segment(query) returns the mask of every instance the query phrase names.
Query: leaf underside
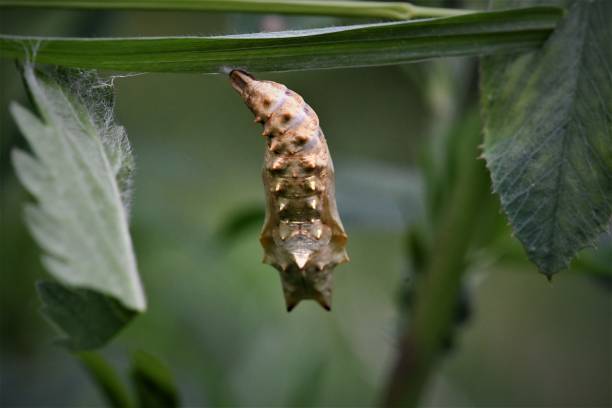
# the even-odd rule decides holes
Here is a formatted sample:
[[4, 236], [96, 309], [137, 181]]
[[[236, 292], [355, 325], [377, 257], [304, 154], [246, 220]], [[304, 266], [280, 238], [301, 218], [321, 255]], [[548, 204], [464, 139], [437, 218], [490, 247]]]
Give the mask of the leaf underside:
[[44, 252], [42, 260], [46, 269], [61, 282], [74, 287], [95, 290], [117, 299], [127, 308], [139, 311], [145, 310], [145, 299], [138, 274], [127, 223], [130, 177], [133, 167], [133, 161], [124, 129], [114, 123], [112, 112], [112, 84], [101, 82], [93, 72], [78, 73], [63, 70], [51, 75], [36, 72], [32, 65], [27, 64], [24, 69], [25, 83], [39, 113], [40, 119], [16, 103], [11, 106], [12, 114], [34, 154], [15, 149], [12, 156], [17, 176], [38, 203], [26, 205], [25, 218], [32, 234]]
[[41, 313], [64, 333], [66, 337], [60, 338], [57, 342], [73, 351], [92, 350], [103, 346], [127, 324], [137, 314], [125, 308], [114, 299], [94, 291], [85, 289], [70, 289], [56, 282], [44, 281], [37, 284], [38, 293], [43, 303]]
[[568, 267], [571, 260], [580, 249], [590, 245], [609, 227], [612, 214], [612, 28], [612, 2], [605, 0], [592, 1], [576, 1], [565, 18], [540, 51], [521, 56], [497, 56], [483, 58], [481, 82], [485, 140], [484, 153], [493, 183], [516, 236], [523, 244], [530, 259], [548, 276]]
[[358, 25], [286, 32], [212, 37], [90, 38], [53, 38], [0, 35], [0, 57], [22, 59], [32, 55], [37, 62], [71, 67], [103, 69], [120, 71], [220, 73], [232, 68], [241, 68], [253, 72], [276, 71], [386, 65], [418, 61], [440, 57], [486, 55], [531, 50], [540, 46], [554, 28], [561, 14], [561, 9], [549, 7], [535, 7], [514, 10], [474, 13], [462, 16], [422, 20]]

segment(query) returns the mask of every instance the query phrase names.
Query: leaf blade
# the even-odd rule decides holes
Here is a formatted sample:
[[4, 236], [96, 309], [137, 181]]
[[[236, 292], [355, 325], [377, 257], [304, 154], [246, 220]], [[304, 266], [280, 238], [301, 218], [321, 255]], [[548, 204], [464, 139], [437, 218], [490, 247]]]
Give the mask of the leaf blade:
[[[482, 67], [483, 111], [485, 119], [485, 158], [491, 173], [494, 189], [498, 193], [516, 235], [525, 248], [529, 257], [543, 273], [549, 276], [567, 267], [577, 251], [589, 245], [608, 228], [612, 211], [612, 84], [612, 33], [608, 23], [612, 17], [612, 5], [608, 2], [575, 2], [568, 15], [540, 53], [525, 55], [514, 61], [501, 57], [490, 57], [484, 60]], [[495, 91], [495, 85], [504, 84]]]
[[37, 62], [73, 67], [123, 71], [219, 73], [235, 66], [255, 72], [390, 65], [441, 57], [483, 55], [531, 50], [540, 46], [552, 30], [561, 14], [561, 9], [548, 7], [534, 7], [514, 10], [477, 13], [454, 17], [404, 22], [381, 23], [286, 32], [216, 37], [166, 37], [94, 39], [25, 37], [4, 35], [0, 36], [0, 53], [5, 58], [25, 58], [34, 47]]
[[135, 317], [136, 313], [125, 308], [113, 298], [104, 295], [98, 292], [86, 289], [72, 289], [53, 281], [42, 281], [37, 283], [37, 291], [43, 303], [41, 313], [66, 336], [58, 339], [57, 343], [65, 346], [72, 351], [92, 350], [103, 346], [121, 330]]
[[[34, 151], [33, 156], [17, 151], [12, 155], [18, 177], [34, 196], [39, 204], [26, 210], [26, 220], [35, 239], [46, 252], [43, 262], [53, 275], [68, 285], [96, 290], [116, 298], [131, 310], [143, 311], [147, 306], [138, 274], [127, 222], [127, 215], [119, 185], [126, 187], [129, 183], [117, 179], [117, 171], [110, 166], [107, 145], [117, 142], [116, 150], [124, 150], [124, 160], [131, 156], [126, 148], [125, 132], [118, 132], [112, 118], [112, 105], [102, 101], [108, 115], [103, 123], [89, 97], [97, 99], [101, 95], [92, 96], [96, 88], [92, 77], [80, 84], [67, 85], [69, 78], [51, 77], [35, 72], [31, 65], [26, 65], [24, 72], [25, 81], [41, 115], [40, 119], [16, 104], [11, 105], [12, 115]], [[45, 173], [45, 183], [41, 183], [41, 173]]]

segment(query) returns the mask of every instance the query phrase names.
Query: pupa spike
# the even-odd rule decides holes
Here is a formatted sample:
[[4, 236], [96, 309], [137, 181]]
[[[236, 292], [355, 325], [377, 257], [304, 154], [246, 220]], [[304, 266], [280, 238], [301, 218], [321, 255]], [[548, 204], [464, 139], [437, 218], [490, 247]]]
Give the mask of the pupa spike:
[[331, 292], [330, 294], [326, 294], [320, 293], [315, 299], [319, 305], [328, 311], [331, 311]]
[[297, 252], [292, 254], [296, 264], [300, 270], [304, 268], [310, 257], [310, 253], [308, 252]]
[[310, 136], [303, 134], [300, 133], [295, 136], [295, 141], [299, 144], [304, 144], [308, 142]]
[[316, 160], [314, 157], [310, 156], [311, 157], [304, 158], [302, 161], [302, 166], [306, 169], [307, 169], [311, 170], [316, 168], [317, 164], [316, 165]]
[[287, 164], [285, 160], [281, 158], [279, 158], [272, 163], [271, 168], [272, 170], [276, 171], [281, 170], [285, 168]]
[[302, 299], [297, 299], [293, 297], [290, 293], [286, 292], [284, 292], [284, 294], [286, 305], [287, 312], [291, 312], [300, 301]]
[[316, 182], [314, 180], [310, 180], [306, 183], [306, 187], [311, 191], [315, 191], [316, 189]]
[[270, 150], [276, 153], [280, 153], [281, 151], [281, 142], [280, 142], [277, 140], [273, 140], [270, 145]]

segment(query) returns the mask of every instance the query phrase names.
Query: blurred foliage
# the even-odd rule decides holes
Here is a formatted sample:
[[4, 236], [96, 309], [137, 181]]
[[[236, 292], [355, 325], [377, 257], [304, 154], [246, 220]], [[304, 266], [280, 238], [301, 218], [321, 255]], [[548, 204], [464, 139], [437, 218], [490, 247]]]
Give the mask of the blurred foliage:
[[[418, 168], [425, 145], [445, 161], [445, 141], [474, 102], [459, 103], [466, 93], [476, 93], [469, 59], [448, 59], [396, 67], [272, 74], [266, 77], [292, 86], [316, 109], [327, 137], [337, 172], [338, 203], [349, 234], [350, 264], [337, 268], [335, 311], [327, 316], [310, 303], [286, 316], [276, 272], [260, 263], [259, 226], [254, 220], [219, 249], [220, 230], [244, 209], [264, 207], [259, 175], [264, 147], [249, 115], [222, 76], [180, 75], [148, 75], [116, 80], [118, 118], [128, 128], [137, 159], [132, 226], [135, 250], [150, 303], [148, 312], [132, 322], [104, 352], [109, 363], [125, 372], [128, 350], [145, 349], [169, 364], [184, 406], [286, 405], [291, 403], [315, 406], [371, 406], [378, 398], [394, 353], [398, 313], [395, 306], [400, 282], [406, 282], [402, 269], [413, 260], [405, 258], [405, 228], [427, 219], [430, 208], [424, 190], [431, 185]], [[464, 283], [475, 312], [428, 389], [424, 406], [609, 406], [611, 338], [608, 288], [590, 277], [592, 267], [575, 268], [586, 255], [605, 261], [612, 253], [608, 244], [582, 254], [569, 273], [560, 274], [551, 285], [537, 275], [506, 225], [489, 249], [473, 252], [469, 277]], [[64, 351], [48, 344], [54, 335], [37, 315], [38, 303], [32, 283], [43, 274], [35, 245], [26, 233], [19, 213], [26, 196], [6, 162], [8, 148], [23, 144], [5, 110], [0, 110], [0, 260], [0, 322], [1, 406], [77, 406], [101, 404], [96, 389]], [[129, 12], [120, 13], [3, 11], [0, 16], [4, 32], [47, 35], [136, 35], [227, 34], [259, 30], [271, 26], [290, 29], [318, 26], [322, 20], [316, 18]], [[18, 73], [10, 62], [1, 61], [0, 106], [8, 106], [8, 100], [26, 101]], [[499, 256], [504, 243], [516, 245], [516, 257]], [[472, 2], [467, 7], [484, 8], [484, 3]], [[348, 22], [329, 19], [324, 24]]]
[[125, 386], [122, 378], [101, 354], [93, 352], [78, 353], [77, 356], [85, 368], [93, 383], [98, 387], [101, 394], [108, 404], [113, 407], [122, 408], [141, 407], [154, 408], [158, 407], [173, 408], [179, 406], [179, 399], [172, 375], [164, 364], [152, 355], [143, 351], [135, 351], [132, 356], [132, 363], [130, 369], [130, 386]]
[[174, 408], [178, 406], [179, 400], [172, 375], [165, 366], [160, 361], [150, 354], [140, 351], [134, 354], [132, 361], [131, 376], [137, 396], [138, 407], [143, 408]]
[[114, 408], [128, 408], [133, 406], [130, 396], [121, 379], [113, 369], [100, 354], [93, 352], [85, 352], [77, 354], [79, 359], [90, 376], [94, 384], [99, 387], [100, 392], [105, 399], [107, 404]]

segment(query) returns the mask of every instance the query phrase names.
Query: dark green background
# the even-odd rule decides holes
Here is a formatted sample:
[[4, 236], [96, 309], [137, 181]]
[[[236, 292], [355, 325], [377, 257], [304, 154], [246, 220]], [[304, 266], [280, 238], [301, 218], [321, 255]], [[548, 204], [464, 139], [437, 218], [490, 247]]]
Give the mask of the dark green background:
[[[319, 115], [335, 163], [339, 209], [348, 232], [351, 263], [336, 269], [333, 313], [326, 313], [312, 301], [300, 304], [291, 314], [286, 314], [277, 272], [261, 263], [262, 251], [258, 243], [259, 219], [227, 238], [221, 231], [240, 214], [258, 214], [264, 209], [260, 172], [264, 146], [260, 130], [224, 76], [152, 74], [116, 79], [117, 118], [128, 130], [137, 161], [131, 224], [140, 270], [149, 301], [149, 312], [135, 320], [103, 353], [123, 372], [133, 350], [146, 350], [163, 360], [174, 374], [184, 405], [313, 405], [366, 406], [376, 402], [391, 363], [396, 340], [399, 294], [406, 282], [405, 229], [427, 216], [418, 164], [425, 146], [438, 140], [459, 123], [475, 102], [474, 59], [440, 61], [394, 67], [267, 74], [261, 77], [282, 82], [302, 95]], [[510, 263], [497, 262], [493, 251], [474, 254], [476, 261], [467, 279], [474, 312], [427, 391], [428, 406], [603, 406], [611, 403], [612, 329], [610, 283], [588, 276], [588, 270], [563, 272], [550, 284], [523, 257]], [[25, 145], [7, 112], [8, 101], [27, 102], [18, 74], [12, 63], [2, 59], [0, 83], [0, 241], [0, 405], [5, 406], [78, 406], [103, 404], [77, 360], [50, 342], [56, 334], [39, 316], [33, 281], [46, 276], [38, 260], [38, 251], [21, 222], [21, 205], [29, 198], [17, 182], [8, 158], [11, 147]], [[0, 11], [0, 32], [18, 34], [102, 36], [139, 35], [221, 34], [339, 24], [338, 19], [184, 13]], [[603, 249], [598, 256], [612, 256]]]

